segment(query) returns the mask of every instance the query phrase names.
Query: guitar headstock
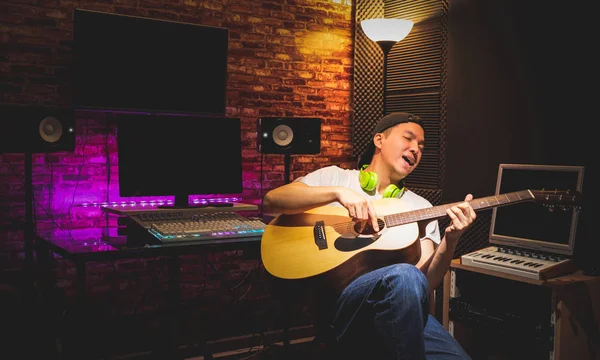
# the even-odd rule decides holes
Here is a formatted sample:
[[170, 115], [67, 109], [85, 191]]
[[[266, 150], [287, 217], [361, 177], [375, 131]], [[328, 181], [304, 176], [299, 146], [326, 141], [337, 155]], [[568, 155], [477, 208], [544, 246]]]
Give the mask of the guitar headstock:
[[565, 211], [572, 207], [576, 211], [581, 210], [582, 203], [581, 199], [581, 195], [579, 192], [570, 190], [530, 190], [534, 197], [535, 201], [546, 206], [552, 211], [557, 208]]

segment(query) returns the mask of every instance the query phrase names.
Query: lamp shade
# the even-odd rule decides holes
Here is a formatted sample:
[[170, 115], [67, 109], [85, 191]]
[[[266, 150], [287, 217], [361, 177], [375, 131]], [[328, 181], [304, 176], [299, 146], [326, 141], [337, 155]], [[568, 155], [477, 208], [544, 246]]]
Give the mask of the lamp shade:
[[374, 19], [361, 20], [361, 25], [364, 32], [373, 42], [387, 41], [392, 41], [397, 42], [405, 38], [411, 30], [414, 24], [412, 21], [403, 19], [383, 18], [378, 18]]

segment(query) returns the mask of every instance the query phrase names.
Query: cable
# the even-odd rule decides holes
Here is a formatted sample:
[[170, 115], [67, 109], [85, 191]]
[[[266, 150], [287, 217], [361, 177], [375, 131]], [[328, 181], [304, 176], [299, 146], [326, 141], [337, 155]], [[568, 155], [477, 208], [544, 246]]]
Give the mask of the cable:
[[32, 176], [32, 195], [31, 193], [32, 199], [32, 227], [33, 225], [32, 234], [34, 239], [35, 239], [37, 231], [37, 208], [35, 205], [36, 203], [34, 199], [35, 199], [35, 191], [33, 191], [33, 174]]
[[[106, 123], [105, 121], [106, 128], [105, 135], [106, 133], [105, 140], [105, 151], [107, 175], [106, 192], [106, 196], [105, 200], [108, 205], [110, 202], [110, 190], [111, 170], [111, 166], [109, 148], [109, 135], [110, 125], [112, 117], [110, 113], [106, 115]], [[105, 223], [108, 230], [110, 223], [110, 216], [108, 212], [105, 212]]]
[[79, 168], [76, 181], [75, 188], [73, 192], [71, 203], [69, 207], [67, 213], [67, 215], [70, 219], [71, 213], [71, 211], [75, 201], [76, 192], [80, 181], [80, 177], [82, 170], [85, 165], [85, 146], [87, 143], [87, 135], [89, 124], [89, 119], [86, 119], [84, 131], [84, 138], [82, 144], [82, 162]]
[[[77, 173], [77, 177], [75, 186], [72, 197], [71, 203], [67, 211], [67, 217], [70, 218], [71, 216], [71, 211], [73, 207], [78, 186], [80, 181], [80, 177], [82, 170], [85, 165], [85, 146], [87, 143], [87, 136], [89, 124], [88, 125], [89, 119], [86, 120], [84, 131], [84, 137], [81, 148], [82, 148], [82, 162]], [[72, 235], [72, 230], [70, 227], [67, 231], [72, 240], [75, 241]]]
[[117, 291], [119, 288], [118, 284], [119, 282], [119, 276], [115, 261], [113, 258], [110, 263], [111, 263], [112, 271], [112, 280], [113, 280], [111, 284], [110, 290], [108, 293], [110, 298], [109, 301], [111, 301], [113, 305], [116, 310], [116, 315], [121, 317], [122, 313], [121, 307], [118, 303], [116, 299], [117, 295]]
[[250, 346], [247, 352], [249, 355], [255, 347], [263, 347], [255, 353], [238, 360], [246, 359], [250, 359], [256, 356], [261, 354], [270, 348], [274, 344], [272, 343], [265, 345], [265, 341], [267, 336], [266, 333], [269, 332], [275, 322], [277, 316], [277, 312], [273, 312], [272, 318], [271, 318], [269, 323], [266, 329], [262, 331], [258, 330], [258, 335], [262, 338], [259, 344], [255, 346]]
[[[240, 297], [240, 298], [236, 300], [236, 304], [238, 304], [239, 305], [245, 297], [250, 291], [252, 288], [252, 284], [250, 284], [248, 288]], [[249, 271], [246, 277], [249, 275], [250, 271]]]
[[[164, 262], [164, 258], [160, 258], [163, 260], [163, 263], [161, 267], [156, 275], [152, 280], [151, 288], [154, 288], [160, 279], [160, 276], [165, 268], [167, 264], [167, 261], [165, 261]], [[134, 306], [133, 315], [137, 315], [138, 311], [141, 306], [146, 300], [147, 296], [149, 295], [150, 289], [148, 289], [144, 294], [140, 300], [137, 305]]]
[[[251, 359], [265, 352], [271, 345], [266, 345], [268, 346], [263, 346], [260, 350], [250, 355], [239, 359], [240, 360], [244, 360]], [[254, 348], [253, 346], [248, 349], [248, 353], [250, 353], [253, 349]], [[262, 344], [261, 344], [257, 346], [262, 346]]]
[[[3, 158], [4, 162], [8, 165], [14, 176], [20, 181], [22, 185], [26, 186], [25, 181], [25, 180], [18, 175], [17, 171], [9, 160], [7, 159], [6, 154], [2, 153]], [[34, 195], [33, 197], [33, 201], [35, 205], [36, 205], [43, 210], [45, 214], [49, 216], [52, 220], [53, 224], [57, 227], [58, 230], [63, 230], [60, 226], [55, 220], [53, 216], [42, 204], [38, 203]]]
[[[242, 285], [248, 278], [249, 276], [256, 269], [250, 269], [246, 274], [243, 279], [236, 284], [232, 286], [231, 287], [218, 289], [219, 290], [227, 290], [231, 291]], [[224, 280], [224, 278], [214, 264], [207, 258], [205, 262], [211, 266], [211, 267], [215, 272], [217, 274], [221, 277], [221, 280]]]
[[112, 117], [110, 112], [106, 117], [106, 129], [105, 146], [106, 166], [107, 170], [106, 199], [106, 203], [110, 203], [110, 190], [111, 170], [111, 166], [109, 148], [109, 131]]
[[[225, 279], [219, 270], [215, 266], [212, 262], [207, 259], [201, 258], [201, 262], [203, 265], [202, 270], [203, 268], [204, 275], [202, 292], [225, 291], [229, 291], [231, 292], [245, 283], [253, 272], [254, 272], [258, 269], [252, 269], [248, 270], [241, 280], [235, 284], [229, 287], [222, 287], [211, 289], [206, 289], [207, 273], [207, 266], [210, 266], [213, 270], [220, 278], [223, 282]], [[248, 292], [249, 289], [247, 289], [244, 294], [242, 294], [240, 298], [236, 300], [236, 304], [237, 303], [241, 302]], [[192, 301], [186, 301], [182, 300], [182, 305], [188, 305], [194, 302]], [[195, 279], [187, 282], [181, 281], [179, 282], [182, 283], [195, 282]]]
[[51, 220], [54, 224], [55, 223], [54, 218], [54, 214], [52, 210], [53, 197], [54, 193], [53, 191], [54, 187], [53, 174], [53, 166], [54, 162], [53, 161], [49, 161], [50, 169], [50, 178], [49, 197], [50, 212]]

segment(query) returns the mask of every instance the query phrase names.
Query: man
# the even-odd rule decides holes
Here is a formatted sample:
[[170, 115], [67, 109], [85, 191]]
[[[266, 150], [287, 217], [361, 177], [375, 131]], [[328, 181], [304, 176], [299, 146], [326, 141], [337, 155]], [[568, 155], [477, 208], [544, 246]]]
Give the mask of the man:
[[[461, 235], [475, 220], [476, 214], [468, 202], [474, 198], [469, 193], [463, 202], [448, 209], [447, 214], [451, 221], [441, 240], [438, 221], [418, 223], [421, 255], [416, 265], [401, 263], [382, 267], [362, 275], [351, 282], [336, 299], [330, 323], [338, 354], [343, 359], [470, 359], [454, 339], [428, 311], [429, 293], [440, 284], [454, 255], [456, 245]], [[363, 221], [379, 231], [374, 201], [383, 197], [398, 197], [405, 210], [417, 210], [433, 206], [430, 202], [413, 192], [403, 188], [403, 179], [417, 167], [421, 159], [425, 140], [423, 127], [419, 118], [413, 114], [397, 112], [384, 116], [376, 125], [371, 143], [359, 161], [359, 170], [342, 169], [336, 166], [324, 167], [281, 187], [269, 191], [264, 197], [263, 206], [266, 211], [287, 214], [297, 214], [313, 208], [325, 205], [344, 206], [353, 220]]]

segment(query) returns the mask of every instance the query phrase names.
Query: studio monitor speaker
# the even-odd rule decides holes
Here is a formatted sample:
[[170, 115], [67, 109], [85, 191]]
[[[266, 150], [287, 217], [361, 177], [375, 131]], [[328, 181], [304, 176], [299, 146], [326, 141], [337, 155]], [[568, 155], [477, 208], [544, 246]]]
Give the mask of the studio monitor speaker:
[[75, 145], [75, 122], [73, 109], [60, 108], [17, 106], [0, 106], [0, 152], [9, 153], [43, 153], [65, 151], [74, 151]]
[[258, 151], [264, 154], [316, 154], [320, 153], [321, 124], [322, 120], [318, 118], [284, 117], [265, 117], [257, 119], [257, 145]]

